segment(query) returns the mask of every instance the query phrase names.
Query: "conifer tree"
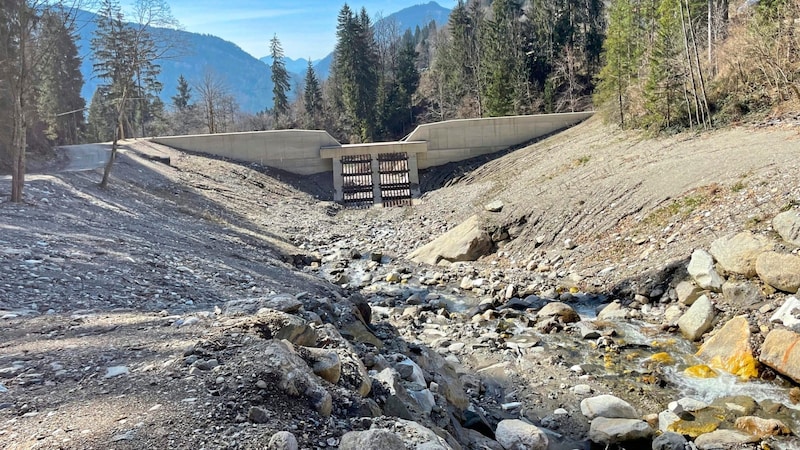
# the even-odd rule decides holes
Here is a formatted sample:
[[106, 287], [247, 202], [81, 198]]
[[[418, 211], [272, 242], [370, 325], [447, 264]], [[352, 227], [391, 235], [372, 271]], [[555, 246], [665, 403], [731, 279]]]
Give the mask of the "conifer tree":
[[183, 111], [189, 107], [191, 99], [191, 88], [188, 82], [182, 74], [178, 77], [177, 91], [175, 96], [171, 97], [173, 105], [178, 111]]
[[322, 93], [319, 81], [314, 70], [312, 61], [309, 57], [308, 65], [305, 76], [305, 84], [303, 97], [306, 120], [306, 127], [314, 129], [319, 127], [320, 117], [323, 111], [322, 98]]
[[275, 118], [276, 125], [278, 125], [281, 118], [286, 116], [289, 110], [289, 104], [287, 94], [290, 87], [289, 83], [290, 79], [284, 63], [284, 54], [278, 36], [274, 35], [270, 42], [270, 52], [272, 60], [271, 73], [271, 79], [273, 83], [273, 111]]

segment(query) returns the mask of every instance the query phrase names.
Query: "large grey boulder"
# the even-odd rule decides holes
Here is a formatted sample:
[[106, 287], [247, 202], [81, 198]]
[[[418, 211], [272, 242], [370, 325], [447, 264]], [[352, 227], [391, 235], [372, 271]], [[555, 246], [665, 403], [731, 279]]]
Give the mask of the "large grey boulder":
[[339, 447], [340, 450], [406, 450], [405, 444], [401, 438], [391, 431], [384, 429], [371, 429], [366, 431], [352, 431], [347, 433], [342, 436]]
[[789, 330], [777, 329], [773, 329], [767, 336], [761, 348], [759, 360], [764, 364], [772, 368], [776, 371], [791, 378], [796, 382], [800, 382], [800, 344], [800, 335]]
[[762, 281], [779, 290], [791, 293], [796, 293], [800, 287], [800, 256], [791, 254], [783, 254], [775, 252], [765, 252], [758, 256], [756, 263], [756, 268], [758, 275]]
[[751, 335], [749, 322], [745, 316], [736, 316], [730, 320], [699, 348], [697, 354], [699, 358], [714, 368], [724, 370], [743, 379], [749, 379], [757, 376], [756, 362], [750, 342]]
[[652, 450], [685, 450], [687, 442], [686, 438], [680, 434], [672, 432], [666, 432], [655, 438], [652, 443]]
[[578, 313], [571, 306], [561, 302], [550, 302], [542, 307], [537, 314], [538, 318], [554, 317], [563, 323], [572, 323], [580, 320]]
[[636, 419], [610, 418], [598, 417], [591, 421], [589, 433], [589, 439], [593, 442], [608, 445], [642, 439], [649, 439], [655, 432], [646, 421]]
[[756, 275], [755, 264], [757, 258], [761, 253], [772, 250], [773, 245], [768, 238], [754, 234], [750, 232], [743, 232], [735, 235], [731, 235], [719, 238], [712, 243], [710, 248], [710, 252], [720, 268], [726, 272], [743, 275], [747, 277], [751, 277]]
[[743, 444], [758, 442], [759, 438], [750, 434], [734, 430], [722, 429], [699, 435], [694, 442], [696, 446], [699, 450], [715, 450], [737, 448]]
[[327, 349], [304, 347], [298, 347], [296, 351], [311, 367], [314, 373], [332, 384], [337, 384], [341, 376], [341, 361], [336, 351]]
[[703, 295], [697, 299], [687, 311], [681, 317], [678, 321], [679, 328], [684, 336], [688, 339], [694, 341], [698, 340], [703, 334], [711, 328], [715, 315], [715, 311], [713, 303], [709, 300], [707, 296]]
[[675, 288], [676, 293], [678, 297], [678, 301], [683, 304], [689, 306], [693, 304], [696, 299], [703, 295], [704, 290], [693, 283], [689, 281], [681, 281]]
[[796, 210], [789, 210], [776, 215], [773, 219], [772, 224], [773, 228], [782, 238], [786, 242], [800, 247], [800, 211]]
[[443, 260], [451, 262], [462, 261], [473, 261], [491, 252], [493, 247], [492, 239], [488, 232], [482, 228], [480, 216], [474, 215], [459, 225], [425, 245], [413, 251], [408, 256], [412, 261], [434, 265]]
[[728, 280], [723, 284], [722, 289], [723, 296], [728, 303], [740, 307], [749, 308], [761, 302], [763, 296], [759, 287], [754, 283], [748, 280], [742, 281]]
[[280, 341], [274, 340], [265, 347], [263, 358], [260, 362], [263, 367], [264, 372], [273, 376], [277, 381], [278, 387], [284, 392], [291, 396], [306, 398], [318, 413], [324, 416], [330, 416], [332, 409], [332, 398], [330, 394], [322, 384], [320, 379], [311, 370], [304, 360], [296, 354], [291, 344], [287, 341]]
[[549, 441], [545, 433], [537, 427], [533, 425], [517, 419], [503, 420], [498, 423], [495, 434], [495, 438], [505, 450], [546, 450], [549, 444]]
[[689, 274], [700, 288], [719, 292], [724, 281], [716, 271], [714, 267], [713, 257], [707, 252], [701, 249], [698, 249], [693, 252], [687, 269]]
[[281, 431], [272, 435], [268, 443], [267, 450], [298, 450], [299, 446], [298, 442], [296, 438], [291, 432], [285, 431]]
[[636, 410], [627, 402], [617, 397], [607, 394], [587, 398], [581, 401], [580, 405], [581, 411], [587, 419], [592, 420], [599, 417], [608, 418], [614, 418], [637, 419], [640, 417]]

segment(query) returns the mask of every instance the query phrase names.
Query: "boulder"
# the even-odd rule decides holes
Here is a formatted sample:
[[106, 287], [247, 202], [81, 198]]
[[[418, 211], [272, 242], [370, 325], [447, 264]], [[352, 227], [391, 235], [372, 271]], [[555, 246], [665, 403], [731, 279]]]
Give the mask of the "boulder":
[[484, 204], [484, 209], [489, 212], [501, 212], [504, 206], [504, 203], [500, 200], [495, 200], [485, 205]]
[[581, 401], [580, 405], [581, 411], [590, 421], [598, 417], [609, 418], [614, 418], [637, 419], [640, 417], [634, 408], [627, 402], [617, 397], [607, 394], [587, 398]]
[[672, 413], [679, 414], [686, 412], [695, 412], [707, 408], [709, 405], [703, 401], [695, 399], [689, 397], [685, 397], [675, 401], [668, 403], [668, 408]]
[[278, 387], [290, 396], [303, 397], [309, 401], [317, 412], [326, 417], [331, 415], [332, 407], [332, 398], [330, 394], [320, 382], [303, 359], [295, 353], [292, 345], [287, 341], [280, 341], [274, 340], [265, 347], [264, 357], [260, 362], [263, 366], [263, 371], [276, 379]]
[[304, 320], [299, 317], [279, 311], [270, 309], [263, 308], [258, 311], [254, 317], [246, 319], [246, 324], [253, 329], [263, 338], [268, 339], [286, 340], [293, 344], [311, 347], [316, 345], [317, 337], [316, 332]]
[[707, 296], [701, 295], [681, 317], [678, 321], [679, 328], [684, 336], [688, 339], [694, 341], [698, 340], [703, 334], [711, 328], [715, 315], [715, 311], [713, 303], [709, 300]]
[[589, 433], [589, 440], [596, 443], [607, 445], [643, 439], [649, 439], [655, 432], [646, 421], [636, 419], [612, 418], [596, 417], [591, 423]]
[[731, 235], [719, 238], [713, 242], [710, 248], [710, 253], [717, 262], [718, 266], [726, 272], [752, 277], [756, 275], [755, 264], [757, 258], [761, 253], [772, 250], [772, 244], [770, 240], [765, 237], [746, 231], [735, 235]]
[[352, 431], [344, 434], [341, 439], [339, 446], [339, 450], [405, 450], [406, 448], [402, 439], [394, 433], [385, 429], [371, 429], [366, 431]]
[[336, 351], [326, 349], [302, 347], [298, 347], [297, 351], [300, 356], [309, 363], [314, 373], [332, 384], [338, 383], [341, 375], [341, 361]]
[[796, 246], [800, 246], [800, 211], [796, 210], [790, 210], [781, 213], [775, 216], [772, 221], [773, 228], [780, 236], [786, 242]]
[[723, 280], [716, 271], [714, 267], [713, 257], [707, 252], [701, 249], [697, 249], [692, 253], [690, 262], [687, 268], [689, 274], [700, 288], [720, 292], [723, 283]]
[[681, 281], [675, 288], [676, 293], [678, 297], [678, 301], [683, 304], [689, 306], [693, 304], [696, 299], [703, 295], [704, 290], [693, 283], [689, 281]]
[[334, 346], [341, 362], [341, 372], [338, 384], [345, 387], [356, 391], [363, 398], [370, 394], [372, 384], [367, 370], [363, 363], [359, 357], [357, 352], [351, 343], [342, 337], [337, 328], [332, 324], [326, 324], [318, 329], [322, 340], [327, 340], [326, 346], [330, 347]]
[[758, 256], [756, 263], [756, 270], [760, 279], [769, 285], [779, 290], [791, 293], [796, 293], [800, 287], [800, 256], [791, 254], [783, 254], [775, 252], [765, 252]]
[[736, 428], [758, 437], [762, 439], [767, 437], [781, 435], [787, 435], [791, 434], [791, 430], [781, 421], [778, 419], [765, 419], [755, 416], [744, 416], [736, 419], [735, 424]]
[[267, 450], [299, 450], [299, 445], [295, 436], [291, 432], [285, 431], [281, 431], [272, 435], [269, 441], [267, 446]]
[[577, 312], [570, 306], [562, 302], [552, 302], [545, 305], [538, 311], [537, 315], [539, 318], [556, 317], [561, 323], [571, 323], [578, 322], [580, 318]]
[[761, 348], [760, 358], [760, 362], [772, 368], [778, 372], [791, 378], [796, 382], [800, 382], [800, 344], [800, 335], [789, 330], [777, 329], [773, 329], [767, 336]]
[[749, 434], [734, 430], [722, 429], [703, 434], [697, 437], [694, 442], [696, 446], [699, 450], [712, 450], [735, 448], [739, 445], [756, 442], [761, 439]]
[[515, 419], [503, 420], [498, 423], [495, 434], [495, 438], [505, 450], [546, 450], [549, 444], [549, 441], [546, 434], [537, 427], [521, 420]]
[[792, 296], [787, 298], [786, 298], [783, 304], [771, 317], [769, 322], [779, 322], [789, 328], [794, 328], [800, 325], [800, 300], [796, 297]]
[[686, 438], [682, 435], [672, 432], [666, 432], [655, 438], [652, 443], [652, 450], [685, 450], [687, 442]]
[[760, 288], [752, 282], [748, 281], [738, 281], [728, 280], [723, 284], [722, 289], [723, 296], [728, 303], [741, 308], [750, 308], [761, 302], [763, 297]]
[[746, 380], [758, 376], [757, 363], [750, 344], [750, 326], [745, 316], [737, 316], [730, 320], [715, 334], [702, 345], [696, 355], [714, 369], [720, 369]]
[[408, 259], [420, 263], [435, 265], [443, 260], [451, 262], [462, 261], [474, 261], [492, 251], [493, 245], [491, 237], [487, 231], [482, 228], [479, 216], [474, 215], [459, 225], [408, 255]]
[[621, 320], [627, 318], [630, 314], [630, 310], [622, 305], [619, 301], [615, 300], [603, 308], [599, 313], [596, 320]]

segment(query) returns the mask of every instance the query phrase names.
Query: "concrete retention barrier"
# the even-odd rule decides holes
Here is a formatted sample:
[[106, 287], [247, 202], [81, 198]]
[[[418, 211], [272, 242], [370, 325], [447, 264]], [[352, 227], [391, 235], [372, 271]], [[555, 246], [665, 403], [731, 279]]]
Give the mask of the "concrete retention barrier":
[[335, 200], [342, 200], [341, 158], [354, 155], [371, 155], [375, 160], [379, 154], [403, 152], [408, 153], [411, 184], [415, 195], [419, 195], [418, 186], [414, 191], [413, 186], [418, 179], [417, 170], [424, 169], [492, 153], [514, 146], [574, 125], [592, 116], [593, 112], [566, 113], [452, 120], [420, 125], [402, 141], [361, 144], [343, 145], [325, 131], [313, 130], [283, 130], [180, 136], [152, 137], [154, 142], [183, 150], [205, 153], [246, 162], [253, 162], [303, 175], [332, 171], [334, 176]]

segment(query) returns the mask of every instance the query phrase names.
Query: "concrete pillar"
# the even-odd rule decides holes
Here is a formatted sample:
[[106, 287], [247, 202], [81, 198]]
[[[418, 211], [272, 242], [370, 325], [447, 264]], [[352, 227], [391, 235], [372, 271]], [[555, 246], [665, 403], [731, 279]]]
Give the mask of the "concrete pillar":
[[421, 197], [421, 194], [419, 178], [417, 158], [417, 153], [408, 153], [408, 167], [409, 173], [408, 173], [410, 185], [411, 197], [413, 198], [417, 198]]
[[380, 167], [378, 158], [378, 154], [371, 154], [372, 181], [373, 185], [373, 191], [374, 205], [379, 206], [383, 206], [381, 190], [380, 185]]
[[342, 161], [340, 157], [334, 157], [332, 160], [332, 164], [334, 195], [334, 202], [343, 202], [344, 198], [343, 191]]

